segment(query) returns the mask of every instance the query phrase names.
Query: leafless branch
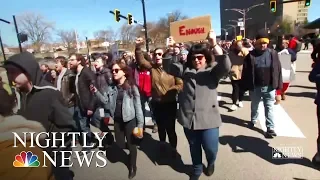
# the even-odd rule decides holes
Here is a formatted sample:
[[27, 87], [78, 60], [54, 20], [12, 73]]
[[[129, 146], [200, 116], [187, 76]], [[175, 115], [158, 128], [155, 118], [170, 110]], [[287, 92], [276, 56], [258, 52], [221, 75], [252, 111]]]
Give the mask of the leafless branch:
[[46, 40], [50, 39], [51, 33], [51, 32], [54, 28], [54, 23], [47, 21], [44, 17], [39, 14], [31, 13], [25, 13], [19, 16], [18, 15], [18, 20], [20, 31], [22, 31], [27, 34], [29, 38], [32, 42], [32, 44], [39, 48]]

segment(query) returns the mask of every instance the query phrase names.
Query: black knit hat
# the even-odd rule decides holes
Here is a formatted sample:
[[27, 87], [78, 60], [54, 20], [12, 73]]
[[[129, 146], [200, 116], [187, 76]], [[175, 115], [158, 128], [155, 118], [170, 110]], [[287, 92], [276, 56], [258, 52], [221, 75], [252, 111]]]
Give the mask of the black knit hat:
[[258, 32], [256, 36], [256, 40], [263, 38], [269, 38], [268, 32], [265, 30], [263, 29], [259, 31]]

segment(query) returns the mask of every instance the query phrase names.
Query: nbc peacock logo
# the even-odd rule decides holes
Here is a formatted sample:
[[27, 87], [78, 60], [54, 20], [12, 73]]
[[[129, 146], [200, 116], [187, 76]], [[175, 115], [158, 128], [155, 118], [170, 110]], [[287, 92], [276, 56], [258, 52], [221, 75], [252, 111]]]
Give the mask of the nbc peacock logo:
[[31, 151], [25, 152], [26, 151], [22, 151], [21, 153], [16, 155], [13, 164], [14, 167], [39, 167], [40, 163], [38, 160], [38, 156], [33, 154]]

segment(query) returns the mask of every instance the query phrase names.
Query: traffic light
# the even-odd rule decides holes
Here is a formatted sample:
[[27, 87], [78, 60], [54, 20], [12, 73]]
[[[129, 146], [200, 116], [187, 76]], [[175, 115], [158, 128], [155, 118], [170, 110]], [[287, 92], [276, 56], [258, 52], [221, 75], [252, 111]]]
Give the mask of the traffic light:
[[305, 6], [307, 7], [311, 5], [311, 0], [305, 0]]
[[116, 22], [119, 22], [120, 20], [120, 11], [117, 9], [115, 9], [114, 12]]
[[133, 17], [129, 12], [127, 16], [128, 24], [131, 25], [132, 25], [134, 20], [133, 21]]
[[276, 11], [276, 2], [277, 1], [274, 0], [270, 1], [270, 11], [273, 13], [277, 12]]

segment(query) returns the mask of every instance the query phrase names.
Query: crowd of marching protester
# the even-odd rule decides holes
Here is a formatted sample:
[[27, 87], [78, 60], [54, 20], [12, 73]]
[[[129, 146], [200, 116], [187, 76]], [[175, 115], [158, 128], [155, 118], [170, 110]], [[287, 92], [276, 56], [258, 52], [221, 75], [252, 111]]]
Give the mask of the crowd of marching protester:
[[[193, 171], [190, 179], [194, 180], [199, 179], [203, 171], [202, 158], [202, 147], [205, 152], [208, 164], [205, 170], [206, 175], [210, 176], [214, 173], [219, 141], [219, 128], [222, 123], [219, 108], [217, 87], [222, 78], [229, 77], [232, 85], [232, 104], [230, 109], [234, 111], [244, 106], [242, 102], [245, 92], [249, 91], [251, 103], [251, 119], [248, 128], [253, 128], [257, 122], [259, 104], [262, 98], [266, 119], [266, 137], [271, 138], [276, 136], [274, 129], [274, 114], [273, 107], [286, 99], [285, 94], [289, 86], [289, 81], [283, 81], [281, 64], [279, 54], [291, 54], [292, 72], [295, 73], [295, 62], [297, 58], [297, 54], [301, 49], [301, 43], [294, 37], [280, 38], [275, 48], [271, 47], [267, 32], [261, 30], [253, 41], [248, 39], [217, 42], [215, 31], [210, 31], [207, 40], [189, 45], [174, 42], [172, 37], [167, 48], [157, 48], [149, 52], [143, 51], [144, 39], [136, 38], [136, 47], [133, 55], [125, 53], [116, 59], [109, 53], [96, 54], [90, 58], [85, 57], [79, 54], [71, 54], [67, 57], [61, 56], [50, 59], [43, 60], [38, 63], [32, 54], [25, 52], [14, 55], [7, 60], [4, 66], [7, 72], [9, 81], [13, 88], [3, 82], [0, 91], [0, 134], [21, 130], [36, 132], [66, 132], [71, 131], [88, 132], [86, 138], [94, 147], [96, 142], [91, 132], [90, 125], [97, 127], [106, 134], [106, 149], [114, 141], [117, 146], [129, 149], [128, 161], [129, 172], [128, 179], [134, 178], [137, 171], [137, 147], [143, 141], [147, 103], [150, 109], [153, 126], [152, 132], [159, 135], [159, 152], [173, 159], [181, 158], [177, 147], [176, 120], [183, 126], [185, 135], [189, 143], [193, 167]], [[41, 169], [27, 170], [14, 174], [15, 178], [32, 176], [32, 170], [42, 179], [74, 179], [68, 168], [62, 168], [57, 166], [50, 169]], [[7, 157], [2, 164], [6, 166], [12, 165], [11, 157], [12, 153], [18, 154], [22, 149], [12, 150], [12, 137], [8, 135], [0, 140], [1, 156]], [[314, 68], [310, 74], [310, 81], [315, 82], [320, 86], [320, 66], [315, 59], [319, 59], [319, 46], [314, 45], [312, 56], [315, 62]], [[8, 179], [16, 169], [9, 167], [0, 167], [0, 179]], [[314, 164], [320, 164], [320, 138], [318, 138], [318, 152], [313, 159]], [[114, 137], [109, 128], [110, 118], [114, 123]], [[83, 145], [84, 136], [77, 139], [78, 145]], [[165, 145], [167, 135], [169, 140], [170, 148]], [[83, 151], [90, 153], [91, 148], [84, 147]], [[320, 95], [316, 99], [316, 104], [320, 105]], [[52, 147], [44, 150], [51, 153]], [[320, 110], [318, 105], [318, 119]], [[62, 150], [72, 149], [68, 147]], [[13, 111], [17, 107], [17, 112]]]

